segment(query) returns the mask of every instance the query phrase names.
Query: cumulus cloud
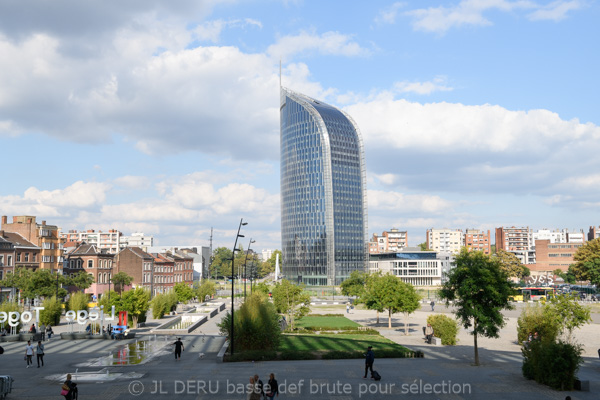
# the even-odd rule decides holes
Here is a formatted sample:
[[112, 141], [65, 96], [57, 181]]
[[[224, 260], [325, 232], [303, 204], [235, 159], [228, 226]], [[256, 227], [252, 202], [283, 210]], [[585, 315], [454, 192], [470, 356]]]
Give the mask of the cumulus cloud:
[[446, 85], [446, 77], [435, 77], [432, 81], [420, 82], [407, 82], [409, 81], [396, 82], [393, 87], [394, 91], [398, 93], [415, 93], [421, 95], [427, 95], [437, 91], [451, 91], [454, 89]]
[[[558, 21], [565, 18], [568, 12], [582, 8], [583, 2], [576, 0], [558, 0], [546, 5], [542, 5], [535, 1], [523, 0], [462, 0], [458, 4], [410, 10], [402, 14], [413, 19], [413, 29], [442, 34], [453, 28], [457, 28], [465, 26], [488, 26], [494, 24], [485, 14], [492, 11], [509, 12], [528, 12], [527, 17], [531, 20], [551, 20]], [[394, 22], [397, 8], [383, 15], [388, 15], [387, 22]]]
[[353, 41], [351, 35], [347, 35], [337, 32], [327, 32], [320, 35], [315, 33], [303, 31], [297, 35], [291, 36], [284, 36], [278, 39], [276, 43], [268, 47], [267, 54], [277, 59], [287, 60], [300, 53], [314, 52], [319, 54], [328, 55], [336, 55], [352, 57], [361, 56], [366, 56], [372, 53], [368, 49], [361, 47], [357, 42]]
[[105, 183], [87, 182], [78, 181], [69, 186], [64, 189], [48, 190], [40, 190], [34, 187], [27, 189], [24, 194], [23, 199], [26, 202], [35, 202], [49, 206], [58, 207], [65, 207], [88, 208], [103, 203], [106, 199], [106, 192], [110, 189], [110, 185]]
[[237, 28], [244, 29], [248, 27], [252, 27], [260, 29], [262, 28], [262, 22], [253, 19], [248, 18], [244, 19], [237, 19], [225, 20], [221, 19], [204, 22], [194, 29], [194, 32], [198, 40], [207, 41], [214, 43], [219, 43], [221, 32], [225, 29]]
[[409, 195], [391, 191], [368, 190], [368, 200], [369, 208], [376, 210], [392, 210], [401, 211], [403, 214], [412, 212], [433, 213], [439, 213], [451, 209], [452, 203], [438, 196], [422, 195]]
[[403, 2], [396, 2], [389, 7], [380, 11], [378, 15], [375, 19], [376, 23], [381, 23], [392, 24], [396, 22], [396, 18], [400, 9], [404, 8], [407, 4]]

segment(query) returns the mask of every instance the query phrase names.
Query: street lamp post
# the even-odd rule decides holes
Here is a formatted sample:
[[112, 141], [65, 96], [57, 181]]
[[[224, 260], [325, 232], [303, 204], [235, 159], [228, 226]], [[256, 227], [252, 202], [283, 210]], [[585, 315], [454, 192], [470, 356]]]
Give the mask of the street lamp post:
[[257, 242], [254, 240], [250, 239], [249, 245], [247, 250], [246, 252], [246, 256], [244, 266], [244, 299], [246, 299], [246, 286], [247, 276], [246, 269], [248, 253], [249, 253], [251, 244]]
[[240, 234], [241, 226], [247, 225], [247, 222], [243, 222], [243, 218], [241, 218], [234, 244], [232, 255], [232, 267], [231, 274], [232, 280], [231, 285], [232, 289], [231, 310], [231, 344], [230, 342], [231, 349], [231, 353], [232, 357], [234, 353], [234, 271], [235, 254], [237, 245], [238, 238], [245, 236]]

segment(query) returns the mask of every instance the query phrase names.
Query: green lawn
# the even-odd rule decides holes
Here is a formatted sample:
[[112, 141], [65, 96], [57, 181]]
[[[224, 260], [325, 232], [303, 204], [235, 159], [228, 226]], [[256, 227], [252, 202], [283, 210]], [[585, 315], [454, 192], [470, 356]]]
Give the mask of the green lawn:
[[313, 327], [311, 328], [332, 330], [339, 329], [345, 327], [359, 327], [359, 324], [344, 317], [340, 316], [306, 316], [298, 320], [294, 321], [294, 326], [300, 328]]
[[409, 350], [404, 347], [391, 341], [382, 336], [376, 335], [352, 335], [330, 334], [322, 334], [318, 335], [282, 335], [278, 351], [355, 351], [366, 352], [368, 346], [373, 346], [374, 351], [389, 351], [396, 350], [396, 351]]

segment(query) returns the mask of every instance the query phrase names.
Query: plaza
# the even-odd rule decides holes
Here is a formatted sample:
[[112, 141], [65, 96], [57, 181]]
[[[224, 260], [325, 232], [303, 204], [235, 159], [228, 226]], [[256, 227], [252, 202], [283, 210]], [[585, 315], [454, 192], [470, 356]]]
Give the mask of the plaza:
[[[132, 399], [136, 398], [177, 399], [246, 399], [245, 388], [251, 375], [257, 374], [265, 384], [270, 373], [274, 373], [280, 385], [280, 398], [311, 399], [389, 399], [398, 398], [431, 399], [542, 399], [563, 400], [568, 394], [573, 399], [597, 399], [600, 388], [600, 360], [596, 351], [600, 340], [598, 329], [598, 314], [594, 314], [595, 322], [576, 331], [577, 340], [584, 346], [584, 362], [578, 374], [579, 378], [590, 382], [590, 392], [559, 392], [523, 378], [521, 371], [522, 359], [519, 346], [515, 343], [517, 311], [509, 312], [507, 325], [503, 328], [499, 339], [478, 338], [482, 366], [473, 366], [473, 338], [461, 328], [458, 346], [434, 346], [424, 344], [421, 329], [431, 311], [427, 303], [410, 317], [410, 335], [404, 336], [403, 315], [393, 315], [393, 329], [387, 329], [387, 316], [382, 314], [377, 325], [375, 312], [357, 309], [346, 315], [344, 305], [313, 305], [312, 313], [340, 313], [364, 325], [378, 329], [385, 337], [415, 350], [422, 350], [426, 356], [421, 359], [379, 359], [375, 348], [375, 368], [384, 378], [378, 382], [362, 379], [365, 364], [363, 359], [221, 363], [216, 358], [225, 341], [218, 334], [217, 324], [223, 313], [203, 325], [191, 334], [181, 336], [185, 347], [181, 361], [175, 362], [172, 345], [177, 337], [150, 334], [151, 327], [140, 328], [135, 339], [119, 341], [105, 340], [63, 340], [55, 338], [45, 342], [45, 366], [38, 369], [34, 359], [34, 367], [27, 369], [23, 359], [25, 342], [1, 343], [5, 351], [0, 357], [0, 375], [11, 375], [14, 379], [13, 389], [6, 399], [59, 399], [61, 381], [47, 378], [70, 373], [78, 386], [80, 399]], [[135, 340], [147, 340], [165, 343], [164, 351], [146, 362], [135, 365], [111, 366], [83, 366], [92, 360], [107, 356]], [[444, 305], [437, 305], [436, 312], [451, 312]], [[65, 324], [54, 328], [57, 333], [70, 329]], [[150, 320], [148, 326], [156, 325], [158, 321]], [[96, 373], [93, 379], [88, 379], [91, 373]]]

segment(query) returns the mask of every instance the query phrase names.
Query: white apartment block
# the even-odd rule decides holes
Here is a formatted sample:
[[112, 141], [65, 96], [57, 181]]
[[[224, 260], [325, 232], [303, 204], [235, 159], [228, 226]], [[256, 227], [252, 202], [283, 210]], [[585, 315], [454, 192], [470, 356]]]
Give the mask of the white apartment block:
[[464, 241], [463, 231], [459, 229], [433, 229], [427, 230], [426, 234], [427, 246], [431, 251], [450, 253], [455, 254], [459, 253]]
[[131, 233], [131, 236], [121, 236], [121, 248], [130, 247], [139, 247], [145, 251], [153, 246], [153, 236], [148, 236], [141, 232]]
[[91, 230], [84, 231], [70, 230], [67, 232], [60, 232], [59, 237], [67, 242], [77, 242], [79, 243], [84, 242], [87, 244], [93, 245], [97, 248], [107, 250], [108, 253], [115, 254], [121, 249], [121, 240], [122, 233], [116, 230], [112, 229], [107, 232]]
[[381, 272], [384, 274], [392, 274], [407, 283], [417, 286], [423, 286], [428, 287], [441, 285], [444, 281], [444, 277], [449, 271], [452, 266], [453, 258], [451, 254], [447, 253], [440, 253], [433, 251], [402, 251], [395, 253], [371, 254], [369, 264], [369, 272]]

